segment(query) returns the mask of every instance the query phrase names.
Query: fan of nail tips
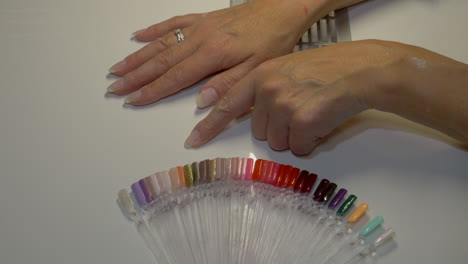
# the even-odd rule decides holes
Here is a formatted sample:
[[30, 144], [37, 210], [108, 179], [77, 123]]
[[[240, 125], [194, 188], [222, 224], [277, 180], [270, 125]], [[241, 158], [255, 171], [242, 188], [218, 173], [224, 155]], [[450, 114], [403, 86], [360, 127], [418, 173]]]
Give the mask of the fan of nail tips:
[[337, 185], [326, 179], [317, 182], [318, 175], [304, 170], [262, 159], [255, 160], [246, 158], [219, 158], [194, 163], [153, 174], [131, 185], [131, 194], [126, 190], [121, 190], [118, 195], [118, 200], [127, 217], [132, 220], [154, 256], [155, 264], [195, 264], [244, 263], [250, 264], [319, 263], [326, 264], [349, 263], [364, 263], [369, 260], [376, 261], [379, 247], [393, 236], [393, 229], [382, 229], [383, 218], [379, 216], [366, 223], [368, 205], [363, 203], [355, 207], [357, 196], [352, 194], [347, 196], [347, 190], [343, 188], [337, 190]]

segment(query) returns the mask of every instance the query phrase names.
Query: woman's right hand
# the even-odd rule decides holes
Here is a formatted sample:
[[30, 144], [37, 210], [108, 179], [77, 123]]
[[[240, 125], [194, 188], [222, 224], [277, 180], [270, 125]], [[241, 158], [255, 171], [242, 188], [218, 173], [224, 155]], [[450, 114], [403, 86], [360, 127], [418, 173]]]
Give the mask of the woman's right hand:
[[[135, 36], [138, 40], [151, 42], [140, 50], [128, 56], [122, 61], [111, 67], [111, 72], [121, 78], [108, 87], [108, 91], [120, 95], [129, 95], [126, 99], [126, 103], [134, 105], [143, 105], [152, 103], [181, 90], [212, 74], [217, 74], [202, 86], [197, 102], [199, 107], [206, 107], [214, 104], [235, 84], [251, 70], [263, 62], [291, 52], [300, 36], [316, 21], [338, 6], [362, 0], [341, 0], [337, 1], [321, 0], [256, 0], [233, 7], [203, 14], [193, 14], [175, 17], [136, 32]], [[185, 36], [185, 40], [179, 43], [174, 33], [174, 29], [180, 29]]]
[[253, 108], [252, 119], [252, 133], [258, 140], [267, 140], [271, 148], [277, 150], [291, 149], [296, 154], [304, 155], [309, 153], [331, 132], [339, 125], [360, 112], [369, 109], [374, 109], [391, 112], [442, 131], [468, 143], [468, 66], [435, 53], [418, 47], [394, 42], [367, 40], [334, 44], [327, 47], [295, 53], [274, 59], [264, 63], [252, 71], [227, 93], [218, 103], [205, 119], [197, 124], [186, 142], [185, 147], [196, 147], [204, 144], [216, 136], [234, 119]]

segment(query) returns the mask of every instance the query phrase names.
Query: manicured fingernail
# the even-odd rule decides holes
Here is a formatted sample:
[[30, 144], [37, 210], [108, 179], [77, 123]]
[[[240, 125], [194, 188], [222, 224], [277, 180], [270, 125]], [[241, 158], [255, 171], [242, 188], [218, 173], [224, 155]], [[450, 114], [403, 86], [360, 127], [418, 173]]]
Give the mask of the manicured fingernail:
[[138, 90], [132, 93], [126, 98], [124, 102], [127, 104], [131, 104], [135, 101], [139, 99], [140, 99], [141, 95], [141, 90]]
[[113, 65], [109, 70], [110, 73], [113, 73], [123, 70], [123, 69], [125, 66], [127, 62], [125, 61], [127, 60], [123, 60]]
[[211, 105], [215, 103], [219, 98], [219, 97], [215, 89], [211, 88], [206, 88], [208, 89], [205, 89], [198, 95], [196, 99], [196, 103], [199, 108], [203, 108]]
[[143, 29], [136, 31], [133, 33], [132, 32], [132, 37], [133, 37], [147, 30], [148, 29]]
[[124, 85], [124, 80], [122, 79], [120, 79], [118, 80], [113, 83], [107, 88], [107, 92], [112, 93], [113, 93], [119, 90], [123, 89]]
[[199, 143], [200, 137], [200, 132], [199, 134], [198, 130], [193, 130], [189, 136], [186, 140], [184, 144], [184, 147], [187, 149], [191, 148], [195, 145]]

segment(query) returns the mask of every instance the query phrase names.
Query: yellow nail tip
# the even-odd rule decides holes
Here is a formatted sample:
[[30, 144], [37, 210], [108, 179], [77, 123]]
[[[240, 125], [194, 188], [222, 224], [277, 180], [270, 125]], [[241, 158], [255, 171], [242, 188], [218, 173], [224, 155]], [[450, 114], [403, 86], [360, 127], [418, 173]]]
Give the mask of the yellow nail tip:
[[352, 224], [358, 221], [364, 214], [367, 210], [368, 209], [368, 205], [365, 203], [363, 203], [357, 207], [355, 211], [349, 216], [347, 221]]

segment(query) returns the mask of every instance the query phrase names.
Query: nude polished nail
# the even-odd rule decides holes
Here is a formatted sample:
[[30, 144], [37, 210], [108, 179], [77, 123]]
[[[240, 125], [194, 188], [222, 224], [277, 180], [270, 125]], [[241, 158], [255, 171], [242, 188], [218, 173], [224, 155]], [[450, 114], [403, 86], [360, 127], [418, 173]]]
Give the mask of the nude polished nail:
[[113, 83], [108, 87], [107, 88], [107, 92], [112, 93], [113, 93], [122, 89], [123, 89], [124, 85], [124, 80], [122, 79], [120, 79], [118, 80]]
[[207, 88], [200, 92], [196, 99], [196, 103], [199, 108], [204, 108], [208, 106], [213, 105], [218, 99], [219, 101], [219, 97], [215, 89], [213, 88]]
[[127, 104], [131, 104], [137, 100], [140, 99], [141, 95], [141, 90], [138, 90], [132, 93], [126, 98], [124, 102]]
[[123, 60], [119, 62], [110, 67], [109, 71], [112, 75], [113, 74], [119, 71], [123, 70], [123, 69], [126, 65], [127, 64], [126, 60]]

